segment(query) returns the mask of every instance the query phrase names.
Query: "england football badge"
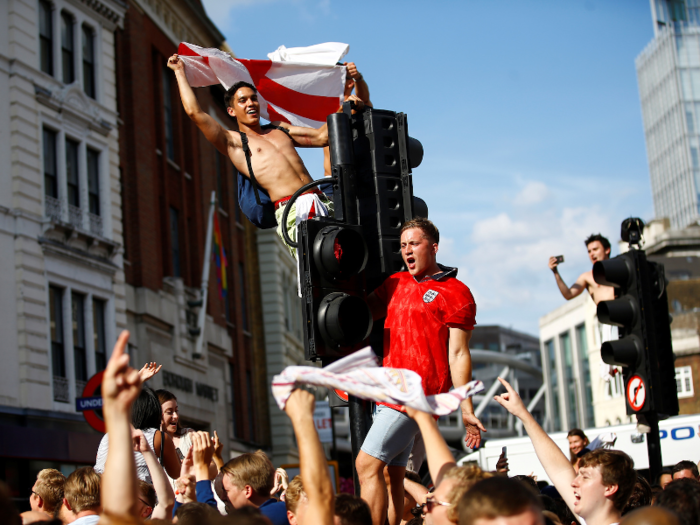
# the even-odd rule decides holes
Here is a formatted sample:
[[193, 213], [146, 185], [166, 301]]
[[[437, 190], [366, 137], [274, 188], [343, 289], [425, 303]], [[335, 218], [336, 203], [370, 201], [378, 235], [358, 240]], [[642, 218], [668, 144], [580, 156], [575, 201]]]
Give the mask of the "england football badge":
[[429, 303], [431, 302], [438, 296], [438, 292], [435, 291], [431, 289], [430, 289], [424, 294], [423, 299], [424, 303]]

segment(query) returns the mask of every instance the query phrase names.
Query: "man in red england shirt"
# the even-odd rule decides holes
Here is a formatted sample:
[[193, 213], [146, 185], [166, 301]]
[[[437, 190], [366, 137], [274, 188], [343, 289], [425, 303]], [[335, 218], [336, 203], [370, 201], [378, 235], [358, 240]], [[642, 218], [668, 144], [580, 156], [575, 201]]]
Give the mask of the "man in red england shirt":
[[[461, 386], [471, 380], [471, 358], [468, 344], [475, 324], [476, 305], [468, 287], [456, 279], [457, 270], [439, 265], [436, 260], [440, 232], [428, 219], [417, 218], [404, 224], [401, 231], [401, 246], [402, 256], [408, 270], [391, 276], [369, 296], [368, 301], [374, 319], [386, 318], [384, 329], [384, 353], [383, 366], [410, 369], [422, 376], [425, 395], [433, 395], [446, 392], [453, 386]], [[403, 482], [407, 462], [418, 428], [414, 421], [407, 416], [402, 406], [378, 404], [373, 423], [357, 457], [356, 466], [361, 486], [361, 495], [368, 503], [372, 512], [373, 525], [384, 525], [388, 511], [389, 525], [399, 525], [403, 511]], [[485, 429], [474, 413], [472, 401], [468, 399], [462, 403], [462, 415], [466, 430], [466, 445], [472, 448], [478, 447]], [[384, 471], [387, 465], [390, 487], [388, 499]]]

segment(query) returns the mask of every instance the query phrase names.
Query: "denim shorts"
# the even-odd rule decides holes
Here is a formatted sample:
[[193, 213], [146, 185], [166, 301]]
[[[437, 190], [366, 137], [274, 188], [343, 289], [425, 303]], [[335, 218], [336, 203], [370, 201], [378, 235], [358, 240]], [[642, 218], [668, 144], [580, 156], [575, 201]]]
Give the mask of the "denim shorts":
[[405, 467], [412, 449], [414, 440], [419, 431], [417, 423], [404, 413], [382, 405], [377, 405], [372, 425], [361, 448], [363, 452], [391, 466], [398, 466]]

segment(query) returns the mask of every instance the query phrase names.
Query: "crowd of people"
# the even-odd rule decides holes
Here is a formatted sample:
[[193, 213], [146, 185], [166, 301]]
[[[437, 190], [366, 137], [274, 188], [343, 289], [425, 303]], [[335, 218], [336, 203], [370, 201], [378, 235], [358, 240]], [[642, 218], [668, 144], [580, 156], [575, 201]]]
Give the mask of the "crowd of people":
[[[95, 467], [80, 467], [67, 477], [52, 468], [39, 472], [30, 497], [31, 510], [19, 515], [14, 508], [6, 487], [0, 488], [0, 523], [11, 525], [38, 523], [88, 525], [95, 524], [178, 523], [182, 525], [238, 524], [243, 525], [376, 525], [369, 503], [354, 494], [335, 494], [327, 468], [327, 460], [313, 422], [315, 395], [301, 388], [295, 389], [284, 407], [296, 434], [300, 458], [300, 475], [289, 481], [262, 451], [244, 454], [226, 462], [221, 458], [222, 447], [216, 435], [179, 428], [177, 400], [171, 393], [142, 387], [143, 375], [129, 367], [125, 348], [129, 336], [126, 332], [121, 335], [105, 371], [102, 388], [104, 416], [108, 431], [99, 447]], [[494, 399], [522, 422], [553, 485], [545, 485], [524, 474], [509, 477], [507, 461], [500, 461], [496, 472], [487, 472], [473, 465], [458, 467], [431, 414], [406, 407], [406, 415], [414, 422], [424, 442], [430, 481], [426, 486], [417, 474], [408, 470], [403, 481], [403, 511], [396, 521], [402, 525], [570, 524], [609, 525], [620, 523], [632, 525], [700, 524], [700, 478], [696, 463], [686, 460], [663, 472], [653, 485], [635, 471], [632, 459], [623, 452], [593, 445], [579, 429], [569, 432], [571, 458], [567, 457], [536, 422], [510, 384], [501, 379], [505, 392]], [[391, 523], [388, 511], [380, 523]]]

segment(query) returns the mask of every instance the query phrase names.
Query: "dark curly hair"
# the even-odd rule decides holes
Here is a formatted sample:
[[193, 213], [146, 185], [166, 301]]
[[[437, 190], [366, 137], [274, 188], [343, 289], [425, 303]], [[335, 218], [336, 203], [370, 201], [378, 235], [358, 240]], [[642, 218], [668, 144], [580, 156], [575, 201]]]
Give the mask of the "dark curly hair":
[[224, 103], [226, 107], [229, 107], [232, 99], [235, 94], [239, 89], [244, 87], [249, 88], [253, 90], [253, 92], [257, 94], [257, 90], [254, 85], [244, 81], [237, 82], [227, 90], [224, 96]]

